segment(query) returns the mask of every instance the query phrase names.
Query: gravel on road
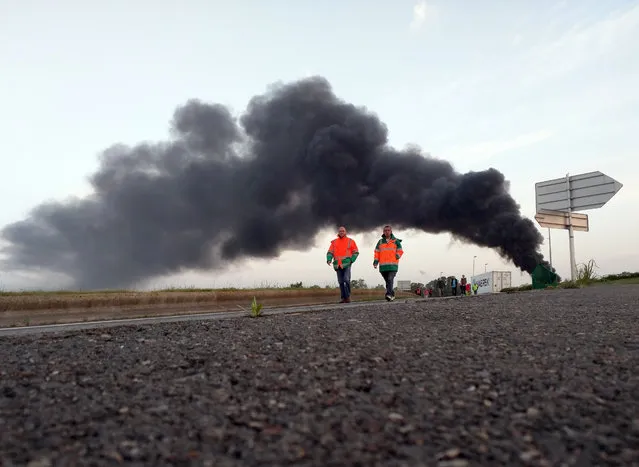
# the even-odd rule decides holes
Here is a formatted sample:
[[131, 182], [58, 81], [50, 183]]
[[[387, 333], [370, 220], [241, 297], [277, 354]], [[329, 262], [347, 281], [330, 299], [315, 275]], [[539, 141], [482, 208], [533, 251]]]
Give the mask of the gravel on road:
[[603, 286], [577, 290], [556, 290], [362, 306], [321, 312], [197, 322], [170, 323], [0, 338], [0, 466], [128, 465], [303, 465], [326, 466], [365, 465], [462, 467], [477, 465], [540, 466], [639, 465], [639, 286]]

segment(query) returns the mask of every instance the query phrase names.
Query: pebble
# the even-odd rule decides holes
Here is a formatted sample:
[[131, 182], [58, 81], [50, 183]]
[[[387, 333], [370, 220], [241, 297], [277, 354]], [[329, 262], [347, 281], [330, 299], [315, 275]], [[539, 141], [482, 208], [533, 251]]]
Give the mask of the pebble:
[[525, 462], [529, 462], [534, 459], [540, 456], [540, 452], [536, 450], [529, 450], [531, 451], [526, 451], [520, 454], [520, 459]]
[[463, 459], [451, 459], [453, 460], [439, 461], [437, 464], [438, 467], [466, 467], [470, 464], [467, 460]]
[[27, 467], [49, 467], [53, 466], [51, 460], [47, 457], [43, 457], [36, 459], [32, 460], [27, 463]]
[[537, 417], [540, 413], [540, 412], [537, 408], [533, 407], [529, 407], [526, 412], [527, 416], [533, 418], [533, 417]]

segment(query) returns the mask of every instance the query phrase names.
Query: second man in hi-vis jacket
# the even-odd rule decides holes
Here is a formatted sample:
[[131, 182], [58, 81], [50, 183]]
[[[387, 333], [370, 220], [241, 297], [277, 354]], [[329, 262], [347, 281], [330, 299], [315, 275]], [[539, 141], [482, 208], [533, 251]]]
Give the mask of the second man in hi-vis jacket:
[[383, 235], [376, 245], [374, 253], [374, 260], [373, 267], [378, 268], [385, 281], [386, 288], [386, 292], [385, 296], [386, 300], [391, 301], [395, 299], [394, 284], [394, 280], [398, 270], [398, 263], [403, 254], [401, 239], [396, 238], [393, 234], [391, 226], [387, 225], [383, 229]]

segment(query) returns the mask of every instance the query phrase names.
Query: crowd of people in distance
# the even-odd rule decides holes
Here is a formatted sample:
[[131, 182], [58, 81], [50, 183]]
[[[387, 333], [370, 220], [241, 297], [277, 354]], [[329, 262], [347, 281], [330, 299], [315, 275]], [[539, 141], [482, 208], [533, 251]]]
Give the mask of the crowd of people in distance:
[[477, 295], [478, 289], [478, 284], [476, 283], [471, 284], [463, 273], [459, 282], [455, 276], [445, 277], [441, 277], [430, 283], [430, 285], [417, 287], [414, 292], [423, 297], [439, 296], [437, 297], [449, 296], [445, 291], [450, 291], [450, 296], [464, 296]]

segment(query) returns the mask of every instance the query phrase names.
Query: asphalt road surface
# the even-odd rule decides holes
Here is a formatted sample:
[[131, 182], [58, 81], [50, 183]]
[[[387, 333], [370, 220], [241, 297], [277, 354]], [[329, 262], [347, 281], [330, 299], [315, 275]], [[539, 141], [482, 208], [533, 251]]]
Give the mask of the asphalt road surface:
[[366, 465], [462, 467], [476, 465], [540, 466], [639, 465], [639, 286], [605, 286], [579, 290], [564, 290], [349, 307], [330, 311], [249, 318], [162, 323], [0, 338], [0, 465], [4, 466], [107, 465], [313, 465], [317, 466]]

